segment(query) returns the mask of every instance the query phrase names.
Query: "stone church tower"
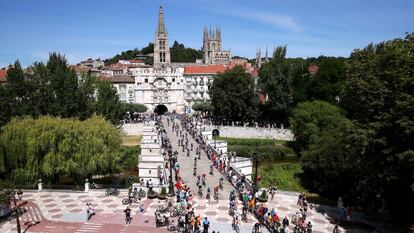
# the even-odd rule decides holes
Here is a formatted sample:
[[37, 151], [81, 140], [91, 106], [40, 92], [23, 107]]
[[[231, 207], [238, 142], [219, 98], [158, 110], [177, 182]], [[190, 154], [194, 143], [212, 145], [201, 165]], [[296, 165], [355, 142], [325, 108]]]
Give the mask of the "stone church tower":
[[222, 45], [221, 30], [220, 28], [216, 28], [213, 30], [208, 30], [206, 26], [204, 29], [203, 36], [203, 55], [204, 63], [207, 64], [226, 64], [229, 60], [231, 58], [231, 54], [230, 51], [228, 51], [222, 50]]
[[170, 51], [168, 43], [168, 34], [164, 21], [164, 15], [162, 6], [160, 6], [159, 11], [158, 20], [158, 24], [155, 36], [154, 47], [154, 67], [161, 66], [159, 65], [166, 64], [170, 64]]

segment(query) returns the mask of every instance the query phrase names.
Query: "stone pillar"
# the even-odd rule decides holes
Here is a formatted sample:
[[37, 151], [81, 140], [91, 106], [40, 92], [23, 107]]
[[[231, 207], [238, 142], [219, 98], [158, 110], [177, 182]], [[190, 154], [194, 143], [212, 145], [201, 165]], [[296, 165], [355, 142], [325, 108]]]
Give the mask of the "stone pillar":
[[43, 188], [42, 179], [39, 179], [38, 182], [38, 191], [42, 191]]
[[89, 180], [87, 179], [85, 179], [85, 187], [84, 192], [87, 192], [85, 193], [89, 192]]

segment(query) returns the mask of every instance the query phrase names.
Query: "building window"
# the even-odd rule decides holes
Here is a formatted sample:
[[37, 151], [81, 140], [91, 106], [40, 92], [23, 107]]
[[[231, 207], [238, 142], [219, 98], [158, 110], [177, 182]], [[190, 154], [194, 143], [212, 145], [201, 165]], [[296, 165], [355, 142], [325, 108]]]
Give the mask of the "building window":
[[124, 84], [120, 84], [119, 87], [120, 90], [125, 90], [126, 89], [126, 85]]
[[173, 77], [172, 82], [175, 82], [175, 78], [174, 79]]
[[148, 83], [148, 79], [145, 79], [145, 83]]

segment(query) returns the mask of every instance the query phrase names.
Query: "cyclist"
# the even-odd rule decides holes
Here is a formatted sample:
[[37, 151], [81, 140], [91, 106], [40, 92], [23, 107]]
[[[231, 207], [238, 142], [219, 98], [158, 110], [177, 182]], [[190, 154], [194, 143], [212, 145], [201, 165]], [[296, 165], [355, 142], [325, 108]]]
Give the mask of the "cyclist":
[[203, 196], [202, 187], [203, 186], [199, 185], [198, 193], [200, 197]]
[[253, 228], [253, 232], [255, 233], [259, 233], [260, 232], [261, 224], [258, 222], [254, 224]]
[[214, 195], [214, 199], [218, 204], [219, 200], [219, 197], [218, 192], [215, 192]]
[[206, 174], [203, 174], [202, 177], [202, 183], [204, 187], [206, 184]]
[[245, 205], [247, 204], [243, 205], [242, 212], [242, 216], [247, 222], [247, 205]]
[[237, 214], [236, 213], [233, 217], [233, 225], [232, 223], [234, 230], [235, 228], [236, 232], [240, 232], [238, 230], [239, 227], [238, 226], [240, 223], [239, 218]]
[[210, 187], [208, 187], [207, 190], [206, 199], [210, 202], [211, 197], [210, 193], [211, 193]]
[[231, 200], [229, 206], [229, 208], [231, 215], [234, 215], [235, 211], [235, 204], [234, 200]]
[[220, 177], [219, 182], [219, 186], [221, 190], [223, 190], [223, 186], [224, 178], [222, 177]]

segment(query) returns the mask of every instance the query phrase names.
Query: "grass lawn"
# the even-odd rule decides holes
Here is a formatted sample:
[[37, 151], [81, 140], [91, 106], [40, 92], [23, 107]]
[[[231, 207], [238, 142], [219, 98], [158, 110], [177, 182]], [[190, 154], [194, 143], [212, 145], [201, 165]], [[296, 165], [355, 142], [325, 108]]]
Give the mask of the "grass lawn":
[[300, 183], [300, 179], [296, 176], [301, 173], [302, 173], [302, 169], [300, 163], [280, 163], [269, 161], [263, 161], [259, 167], [259, 174], [262, 177], [261, 186], [266, 187], [273, 186], [277, 186], [281, 190], [301, 192], [305, 192], [307, 191]]
[[142, 136], [140, 135], [124, 135], [122, 141], [123, 139], [122, 145], [124, 146], [128, 146], [128, 147], [132, 146], [136, 146], [140, 145], [140, 143]]

